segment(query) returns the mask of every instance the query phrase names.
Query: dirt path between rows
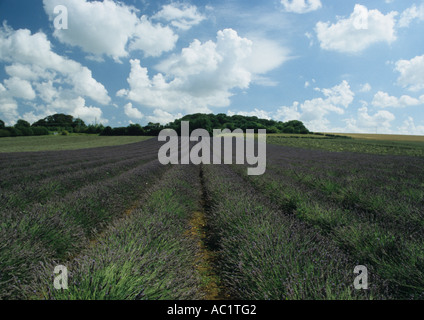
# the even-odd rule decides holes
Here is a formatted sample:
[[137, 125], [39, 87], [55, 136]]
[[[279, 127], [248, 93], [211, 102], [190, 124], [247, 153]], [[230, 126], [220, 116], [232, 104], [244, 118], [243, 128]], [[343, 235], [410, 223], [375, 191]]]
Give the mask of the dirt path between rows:
[[199, 249], [195, 259], [195, 269], [199, 272], [201, 279], [201, 289], [205, 295], [204, 300], [230, 300], [231, 298], [226, 289], [222, 285], [216, 268], [218, 256], [216, 244], [210, 242], [211, 236], [211, 231], [207, 224], [207, 211], [205, 191], [202, 168], [200, 170], [200, 177], [202, 189], [202, 197], [200, 205], [201, 209], [198, 211], [193, 212], [189, 222], [190, 229], [188, 230], [187, 235], [195, 241]]

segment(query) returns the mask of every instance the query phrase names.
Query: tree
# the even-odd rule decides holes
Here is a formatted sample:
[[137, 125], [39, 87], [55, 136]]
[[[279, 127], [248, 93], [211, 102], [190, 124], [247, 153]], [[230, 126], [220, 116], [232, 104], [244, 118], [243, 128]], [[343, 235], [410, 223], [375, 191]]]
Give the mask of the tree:
[[34, 134], [33, 130], [29, 127], [19, 127], [19, 129], [22, 133], [23, 136], [33, 136]]
[[47, 127], [48, 125], [47, 121], [45, 120], [47, 119], [41, 119], [36, 122], [32, 124], [32, 127]]
[[146, 134], [149, 135], [158, 135], [163, 128], [164, 127], [159, 124], [161, 123], [155, 123], [149, 122], [147, 126], [144, 129], [146, 130]]
[[0, 120], [0, 129], [4, 129], [5, 127], [5, 122], [2, 120]]
[[128, 130], [128, 135], [133, 136], [140, 136], [144, 134], [144, 129], [138, 124], [132, 124], [128, 127], [127, 132]]
[[0, 137], [10, 137], [11, 135], [10, 131], [5, 129], [0, 129]]
[[31, 127], [32, 130], [34, 135], [38, 136], [43, 135], [49, 135], [49, 132], [47, 128], [45, 127]]
[[109, 126], [107, 126], [101, 133], [102, 136], [110, 136], [114, 135], [114, 130]]
[[283, 133], [286, 133], [291, 134], [295, 133], [295, 131], [293, 127], [292, 126], [288, 126], [283, 129]]
[[20, 121], [19, 119], [15, 125], [15, 128], [30, 128], [31, 124], [30, 126], [30, 123], [24, 120], [20, 119]]
[[59, 114], [55, 114], [45, 118], [46, 124], [48, 127], [59, 128], [67, 128], [72, 127], [73, 123], [73, 118], [71, 115]]
[[14, 137], [21, 136], [23, 135], [21, 131], [18, 129], [14, 127], [9, 127], [8, 129], [10, 133], [11, 136]]
[[279, 130], [274, 126], [270, 126], [272, 127], [267, 128], [267, 133], [279, 133]]
[[74, 132], [79, 133], [84, 131], [87, 127], [83, 120], [79, 118], [73, 120], [72, 127], [74, 130]]

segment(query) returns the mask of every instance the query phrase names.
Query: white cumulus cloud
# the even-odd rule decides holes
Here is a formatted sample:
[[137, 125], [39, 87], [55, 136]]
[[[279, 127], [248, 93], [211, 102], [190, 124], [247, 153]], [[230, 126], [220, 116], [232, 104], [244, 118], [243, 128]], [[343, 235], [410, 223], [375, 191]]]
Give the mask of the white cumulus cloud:
[[346, 123], [346, 131], [354, 133], [357, 132], [368, 133], [372, 132], [385, 133], [391, 133], [391, 128], [392, 123], [395, 119], [395, 116], [390, 112], [385, 110], [381, 110], [373, 114], [369, 114], [367, 106], [363, 106], [358, 109], [356, 118], [352, 118], [344, 120]]
[[400, 73], [399, 79], [398, 77], [398, 82], [402, 87], [407, 88], [412, 91], [418, 91], [424, 89], [424, 55], [420, 56], [416, 56], [410, 60], [400, 60], [396, 62], [395, 66], [395, 70]]
[[155, 57], [160, 56], [164, 52], [170, 51], [174, 48], [177, 41], [179, 37], [168, 27], [163, 27], [157, 24], [155, 25], [150, 22], [144, 15], [140, 20], [140, 21], [135, 27], [135, 32], [133, 37], [129, 46], [130, 50], [140, 50], [144, 52], [145, 56], [151, 56]]
[[17, 98], [21, 98], [27, 100], [32, 100], [36, 98], [36, 94], [32, 87], [30, 82], [29, 81], [20, 79], [20, 78], [13, 77], [8, 79], [4, 80], [5, 87], [7, 88], [11, 96]]
[[399, 27], [408, 27], [411, 23], [413, 21], [416, 19], [421, 21], [424, 20], [424, 4], [421, 4], [418, 8], [414, 3], [411, 7], [402, 12], [398, 23]]
[[124, 111], [126, 115], [130, 118], [135, 119], [141, 119], [144, 117], [142, 113], [136, 108], [133, 107], [131, 103], [129, 103], [124, 106]]
[[[5, 24], [0, 30], [0, 62], [5, 63], [5, 71], [11, 77], [4, 80], [5, 92], [1, 93], [4, 106], [1, 111], [4, 117], [10, 121], [16, 120], [18, 113], [16, 99], [32, 100], [39, 98], [44, 101], [44, 105], [37, 105], [36, 100], [33, 104], [37, 109], [39, 115], [48, 115], [63, 107], [71, 114], [81, 113], [87, 121], [94, 118], [101, 119], [101, 108], [85, 106], [85, 98], [89, 98], [98, 103], [104, 105], [108, 104], [111, 100], [105, 87], [99, 82], [93, 78], [91, 70], [77, 62], [57, 54], [52, 49], [51, 43], [43, 32], [32, 34], [30, 30], [24, 29], [14, 30]], [[70, 103], [69, 107], [65, 108], [66, 103], [70, 101], [78, 101], [78, 103]]]
[[339, 18], [337, 22], [332, 24], [329, 22], [318, 22], [315, 29], [321, 48], [325, 50], [330, 50], [347, 53], [358, 53], [366, 49], [375, 43], [384, 42], [389, 44], [396, 40], [395, 29], [395, 17], [398, 12], [391, 12], [385, 15], [378, 10], [369, 10], [364, 6], [358, 4], [354, 6], [354, 10], [350, 17], [345, 19]]
[[322, 4], [320, 0], [281, 0], [281, 3], [284, 7], [285, 11], [290, 12], [298, 13], [300, 14], [309, 12], [317, 10], [321, 8]]
[[252, 111], [245, 111], [233, 112], [230, 110], [227, 112], [228, 116], [238, 115], [250, 117], [256, 117], [260, 119], [265, 119], [270, 120], [272, 119], [271, 114], [271, 113], [264, 110], [261, 110], [256, 108]]
[[362, 84], [360, 87], [360, 90], [359, 91], [364, 93], [366, 92], [370, 92], [372, 88], [370, 84], [368, 83], [364, 83], [366, 84]]
[[[158, 24], [154, 24], [145, 16], [137, 17], [138, 10], [121, 2], [117, 2], [110, 0], [98, 1], [76, 0], [43, 0], [45, 10], [52, 22], [55, 19], [54, 8], [59, 5], [64, 5], [68, 11], [68, 30], [55, 29], [53, 34], [60, 41], [67, 44], [80, 47], [86, 52], [92, 54], [89, 59], [98, 59], [103, 55], [110, 56], [118, 62], [129, 54], [128, 50], [142, 50], [146, 56], [158, 56], [163, 52], [173, 49], [178, 38], [169, 27], [164, 27]], [[129, 49], [127, 47], [130, 42]]]
[[402, 108], [410, 106], [415, 106], [419, 105], [424, 104], [424, 95], [422, 96], [418, 99], [411, 97], [407, 95], [404, 95], [399, 98], [392, 96], [385, 92], [380, 91], [375, 94], [375, 95], [372, 102], [373, 105], [379, 107], [384, 108], [391, 107], [398, 108]]
[[177, 119], [184, 117], [181, 113], [173, 114], [170, 113], [160, 109], [156, 109], [153, 111], [153, 115], [150, 115], [146, 117], [149, 122], [155, 123], [166, 124], [172, 122]]
[[326, 117], [331, 114], [336, 114], [341, 115], [345, 113], [345, 109], [349, 107], [352, 103], [355, 95], [352, 91], [348, 82], [344, 80], [340, 84], [330, 88], [325, 88], [323, 89], [317, 88], [316, 91], [320, 92], [324, 95], [324, 99], [320, 97], [305, 101], [302, 103], [295, 101], [292, 106], [282, 106], [276, 111], [274, 117], [279, 120], [283, 121], [296, 120], [302, 120], [308, 128], [313, 131], [324, 131], [328, 129], [329, 121]]
[[0, 61], [11, 63], [11, 67], [8, 69], [12, 74], [17, 72], [17, 66], [22, 70], [26, 69], [28, 73], [25, 77], [26, 79], [46, 77], [50, 77], [49, 70], [54, 74], [60, 74], [66, 82], [73, 86], [74, 90], [79, 94], [89, 97], [102, 104], [106, 104], [110, 102], [110, 98], [104, 86], [93, 78], [90, 70], [79, 63], [61, 56], [53, 52], [51, 48], [51, 44], [44, 33], [39, 32], [32, 35], [30, 31], [26, 29], [13, 30], [5, 25], [0, 31]]
[[[279, 66], [285, 59], [284, 55], [277, 58], [273, 55], [280, 55], [283, 49], [268, 52], [256, 51], [257, 47], [252, 40], [240, 37], [233, 29], [226, 29], [218, 32], [216, 42], [210, 40], [203, 43], [196, 39], [187, 47], [182, 49], [181, 53], [172, 55], [167, 59], [158, 64], [157, 69], [161, 72], [151, 77], [147, 69], [141, 66], [140, 59], [131, 59], [131, 71], [128, 79], [129, 89], [121, 89], [117, 94], [141, 105], [150, 107], [159, 108], [165, 111], [182, 110], [189, 112], [209, 112], [209, 106], [223, 107], [228, 106], [234, 89], [247, 89], [255, 76], [266, 72]], [[280, 49], [277, 45], [268, 45], [269, 48]], [[269, 61], [260, 63], [260, 58]], [[269, 44], [269, 40], [263, 41]]]
[[413, 135], [424, 135], [424, 125], [416, 125], [415, 122], [414, 118], [409, 116], [406, 120], [403, 121], [402, 125], [398, 128], [396, 132], [400, 134]]
[[187, 30], [205, 20], [205, 16], [199, 13], [196, 6], [184, 3], [175, 2], [168, 5], [164, 5], [161, 10], [152, 17], [153, 19], [164, 20], [171, 23], [171, 25], [179, 29], [183, 30]]

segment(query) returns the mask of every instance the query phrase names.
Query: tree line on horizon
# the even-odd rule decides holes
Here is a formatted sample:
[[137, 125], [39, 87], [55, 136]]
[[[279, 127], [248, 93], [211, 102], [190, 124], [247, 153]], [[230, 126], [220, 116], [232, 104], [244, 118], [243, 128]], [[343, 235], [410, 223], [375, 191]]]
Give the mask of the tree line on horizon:
[[225, 114], [204, 114], [198, 113], [184, 116], [165, 125], [150, 122], [148, 125], [143, 127], [138, 124], [132, 124], [126, 127], [120, 127], [116, 128], [106, 127], [101, 134], [106, 136], [127, 135], [150, 135], [155, 136], [159, 134], [162, 129], [172, 129], [181, 135], [181, 121], [188, 121], [190, 125], [190, 134], [193, 130], [201, 128], [207, 130], [212, 135], [214, 129], [228, 129], [232, 131], [239, 128], [245, 132], [248, 128], [256, 131], [259, 129], [266, 129], [268, 133], [280, 133], [307, 134], [311, 133], [304, 125], [301, 121], [295, 120], [284, 122], [259, 118], [255, 116], [245, 116], [237, 115], [229, 116]]
[[185, 116], [165, 125], [150, 122], [144, 127], [139, 124], [131, 124], [126, 127], [116, 127], [114, 128], [100, 124], [92, 124], [86, 125], [82, 119], [64, 114], [55, 114], [39, 120], [31, 124], [27, 121], [20, 119], [14, 126], [6, 127], [4, 121], [0, 120], [0, 137], [33, 136], [48, 135], [54, 132], [65, 135], [73, 133], [98, 134], [104, 136], [156, 136], [164, 129], [174, 129], [179, 135], [181, 128], [181, 121], [188, 121], [190, 124], [190, 134], [193, 130], [201, 128], [206, 130], [212, 135], [214, 129], [228, 129], [232, 131], [238, 129], [246, 130], [251, 129], [255, 130], [266, 129], [268, 133], [281, 133], [304, 134], [311, 133], [304, 125], [301, 121], [295, 120], [284, 122], [266, 119], [260, 119], [255, 116], [245, 116], [237, 115], [229, 116], [225, 114], [204, 114], [198, 113]]
[[82, 119], [72, 117], [74, 116], [63, 114], [55, 114], [39, 120], [31, 124], [27, 121], [22, 119], [18, 120], [14, 126], [6, 127], [4, 121], [0, 120], [0, 137], [34, 136], [47, 135], [51, 134], [55, 132], [59, 134], [66, 135], [70, 133], [100, 134], [104, 130], [104, 126], [101, 124], [94, 124], [86, 125]]

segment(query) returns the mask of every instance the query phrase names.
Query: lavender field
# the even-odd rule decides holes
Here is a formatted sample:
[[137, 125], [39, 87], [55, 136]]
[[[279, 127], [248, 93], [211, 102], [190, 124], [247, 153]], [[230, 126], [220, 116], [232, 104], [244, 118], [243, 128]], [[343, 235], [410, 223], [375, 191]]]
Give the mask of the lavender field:
[[[127, 145], [79, 150], [0, 154], [0, 299], [148, 299], [244, 299], [248, 300], [335, 299], [424, 299], [424, 158], [417, 156], [385, 155], [317, 150], [267, 144], [267, 172], [260, 176], [248, 176], [244, 165], [161, 165], [158, 160], [159, 143], [155, 139]], [[69, 269], [68, 289], [57, 290], [54, 286], [54, 267], [62, 264]], [[366, 291], [354, 288], [354, 268], [359, 265], [367, 266], [369, 286]]]

